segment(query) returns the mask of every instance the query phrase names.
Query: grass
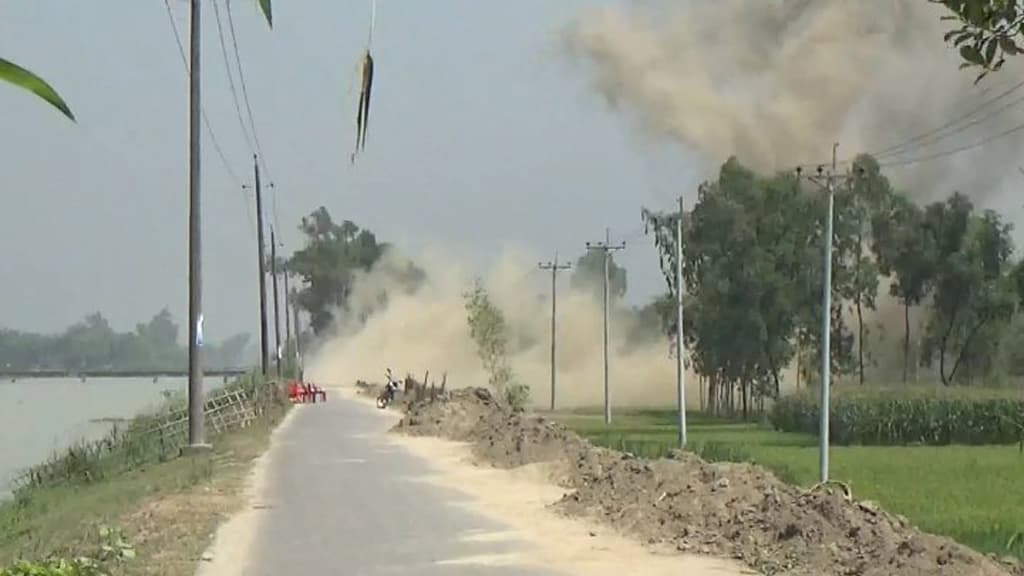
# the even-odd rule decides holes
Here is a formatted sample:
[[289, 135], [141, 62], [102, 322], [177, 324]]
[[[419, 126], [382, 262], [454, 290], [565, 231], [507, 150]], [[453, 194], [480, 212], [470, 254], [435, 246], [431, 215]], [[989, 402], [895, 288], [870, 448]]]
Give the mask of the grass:
[[[832, 447], [830, 454], [830, 477], [849, 482], [856, 498], [878, 501], [889, 511], [904, 515], [924, 531], [949, 536], [980, 551], [1024, 557], [1024, 542], [1013, 536], [1024, 531], [1024, 455], [1015, 446], [950, 446], [881, 447], [873, 446]], [[806, 486], [814, 485], [818, 478], [819, 457], [816, 437], [802, 434], [777, 432], [762, 424], [739, 423], [693, 414], [688, 416], [688, 441], [691, 450], [712, 461], [751, 461], [769, 468], [783, 481]], [[674, 411], [638, 410], [615, 414], [611, 427], [605, 428], [602, 415], [580, 411], [560, 413], [556, 417], [594, 443], [648, 457], [662, 457], [678, 445]]]
[[286, 406], [271, 404], [262, 418], [247, 428], [212, 437], [213, 450], [205, 454], [152, 461], [127, 468], [102, 466], [104, 473], [100, 479], [31, 485], [16, 492], [15, 499], [0, 506], [0, 567], [19, 559], [41, 559], [53, 556], [72, 557], [83, 555], [94, 557], [119, 539], [135, 558], [119, 560], [107, 567], [113, 575], [128, 574], [192, 575], [199, 558], [221, 521], [241, 506], [244, 483], [251, 461], [265, 451], [271, 431], [286, 411]]

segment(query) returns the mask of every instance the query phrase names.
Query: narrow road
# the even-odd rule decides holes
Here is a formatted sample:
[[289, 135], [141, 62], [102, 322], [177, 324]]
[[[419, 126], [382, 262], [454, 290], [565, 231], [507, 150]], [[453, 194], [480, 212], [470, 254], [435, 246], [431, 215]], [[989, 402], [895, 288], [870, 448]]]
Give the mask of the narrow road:
[[544, 576], [551, 574], [535, 567], [487, 565], [485, 559], [513, 553], [518, 544], [486, 537], [504, 531], [505, 527], [453, 505], [465, 497], [456, 492], [416, 480], [431, 474], [428, 464], [389, 442], [385, 436], [395, 419], [361, 402], [346, 399], [335, 393], [328, 403], [304, 406], [278, 438], [268, 457], [273, 464], [267, 471], [267, 493], [261, 496], [266, 505], [254, 538], [249, 565], [243, 573], [259, 576], [301, 575], [305, 574], [367, 576], [375, 575]]

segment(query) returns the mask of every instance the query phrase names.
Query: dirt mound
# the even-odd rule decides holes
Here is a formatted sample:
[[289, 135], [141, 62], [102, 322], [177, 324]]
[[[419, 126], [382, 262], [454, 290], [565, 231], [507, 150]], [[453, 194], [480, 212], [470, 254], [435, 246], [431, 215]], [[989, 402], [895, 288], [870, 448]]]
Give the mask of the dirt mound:
[[828, 487], [809, 491], [783, 483], [762, 467], [746, 464], [710, 464], [688, 453], [676, 453], [672, 459], [649, 461], [595, 447], [576, 461], [576, 490], [555, 505], [563, 512], [597, 517], [650, 543], [668, 543], [680, 550], [738, 558], [765, 575], [818, 576], [825, 574], [877, 576], [1005, 575], [1013, 572], [988, 558], [950, 540], [921, 533], [901, 517], [888, 514], [873, 503], [850, 501], [843, 489]]
[[451, 391], [431, 400], [412, 402], [395, 430], [404, 434], [436, 436], [471, 443], [475, 454], [483, 461], [504, 469], [541, 461], [562, 462], [565, 475], [557, 480], [574, 491], [553, 505], [562, 513], [597, 518], [650, 544], [669, 544], [680, 550], [738, 558], [765, 575], [810, 576], [837, 575], [882, 576], [991, 576], [1024, 575], [1021, 565], [1007, 566], [946, 538], [921, 533], [901, 517], [886, 513], [873, 503], [853, 501], [843, 490], [825, 486], [810, 491], [783, 483], [764, 468], [747, 464], [711, 464], [689, 453], [677, 452], [671, 458], [652, 461], [590, 445], [560, 424], [513, 409], [500, 402], [485, 388]]
[[475, 454], [485, 461], [497, 467], [510, 468], [532, 463], [563, 460], [584, 450], [587, 444], [561, 424], [514, 409], [497, 400], [487, 388], [457, 390], [440, 396], [435, 401], [425, 400], [411, 403], [401, 421], [394, 427], [397, 431], [411, 435], [436, 436], [453, 440], [472, 443]]

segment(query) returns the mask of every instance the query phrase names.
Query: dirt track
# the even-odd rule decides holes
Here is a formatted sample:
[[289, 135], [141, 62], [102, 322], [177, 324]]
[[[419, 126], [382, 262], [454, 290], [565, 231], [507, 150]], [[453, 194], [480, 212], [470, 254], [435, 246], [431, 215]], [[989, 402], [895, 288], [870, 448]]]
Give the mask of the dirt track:
[[889, 514], [872, 502], [849, 500], [841, 488], [825, 487], [809, 491], [783, 483], [762, 467], [745, 464], [711, 464], [689, 453], [675, 453], [672, 458], [652, 461], [593, 446], [556, 422], [513, 410], [496, 401], [486, 389], [465, 389], [443, 394], [434, 401], [404, 403], [406, 413], [394, 430], [407, 435], [440, 437], [470, 443], [479, 461], [500, 468], [512, 468], [538, 462], [556, 462], [554, 480], [570, 492], [552, 506], [563, 514], [599, 520], [647, 544], [668, 545], [680, 550], [738, 559], [766, 575], [808, 576], [837, 575], [892, 576], [1024, 576], [1024, 566], [999, 562], [946, 538], [922, 533], [899, 516]]

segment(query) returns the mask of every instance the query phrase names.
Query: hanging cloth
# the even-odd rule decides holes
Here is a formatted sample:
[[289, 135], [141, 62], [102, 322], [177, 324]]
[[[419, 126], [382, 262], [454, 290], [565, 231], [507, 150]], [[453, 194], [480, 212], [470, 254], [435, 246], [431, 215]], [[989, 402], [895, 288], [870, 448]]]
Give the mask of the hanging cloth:
[[361, 65], [361, 85], [356, 122], [357, 133], [355, 149], [351, 156], [351, 162], [354, 163], [357, 155], [365, 148], [366, 135], [370, 113], [370, 108], [374, 71], [374, 60], [371, 53], [376, 16], [376, 0], [371, 0], [371, 19], [367, 47]]

